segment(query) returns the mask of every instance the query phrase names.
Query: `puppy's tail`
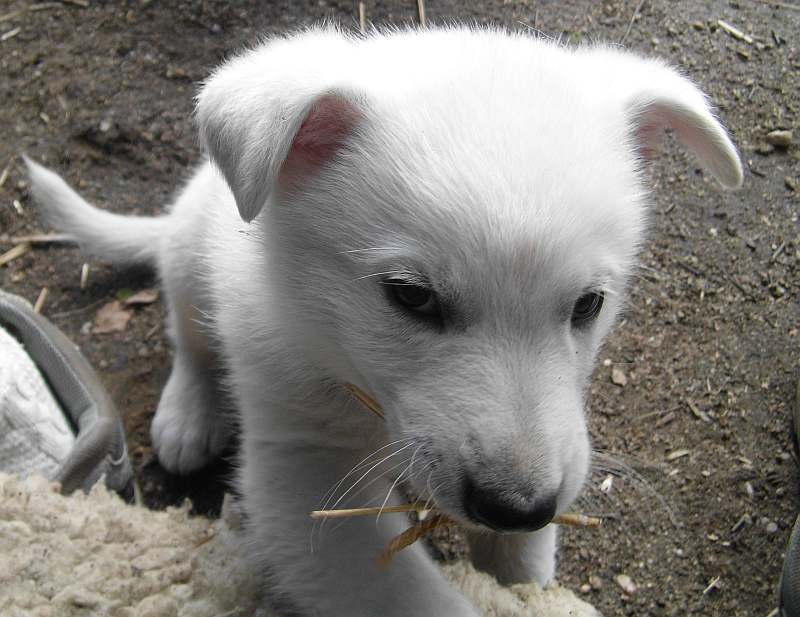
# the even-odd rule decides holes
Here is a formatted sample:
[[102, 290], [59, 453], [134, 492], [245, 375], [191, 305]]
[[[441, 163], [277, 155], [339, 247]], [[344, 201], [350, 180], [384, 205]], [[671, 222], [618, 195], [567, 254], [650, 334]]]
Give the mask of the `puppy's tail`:
[[169, 217], [143, 217], [119, 215], [96, 208], [87, 202], [70, 187], [60, 176], [23, 156], [27, 167], [34, 197], [46, 220], [50, 225], [72, 237], [85, 251], [97, 257], [125, 266], [141, 264], [156, 267], [158, 247], [168, 228]]

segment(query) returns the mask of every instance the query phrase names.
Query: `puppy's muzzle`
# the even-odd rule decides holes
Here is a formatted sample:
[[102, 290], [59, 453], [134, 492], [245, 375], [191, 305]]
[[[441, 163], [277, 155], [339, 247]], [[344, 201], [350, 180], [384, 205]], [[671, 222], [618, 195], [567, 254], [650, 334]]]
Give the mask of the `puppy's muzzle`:
[[549, 523], [556, 514], [557, 494], [537, 494], [527, 495], [517, 491], [500, 489], [491, 486], [477, 484], [472, 478], [468, 478], [465, 484], [464, 495], [464, 508], [469, 517], [477, 523], [499, 532], [530, 532], [540, 529]]

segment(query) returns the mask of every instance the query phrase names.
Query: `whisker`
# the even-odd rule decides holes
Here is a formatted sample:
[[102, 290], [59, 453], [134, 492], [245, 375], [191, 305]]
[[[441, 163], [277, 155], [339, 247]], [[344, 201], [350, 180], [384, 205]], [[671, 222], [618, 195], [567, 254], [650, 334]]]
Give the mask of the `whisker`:
[[401, 443], [405, 441], [410, 441], [413, 439], [410, 437], [398, 440], [389, 443], [375, 450], [353, 466], [351, 470], [336, 483], [328, 491], [322, 499], [325, 500], [318, 509], [328, 509], [328, 505], [333, 496], [340, 486], [354, 473], [370, 464], [369, 460], [383, 451], [390, 447]]
[[[390, 473], [406, 465], [407, 465], [408, 459], [394, 465], [366, 483], [360, 486], [358, 490], [349, 497], [342, 505], [342, 507], [347, 507], [368, 488], [380, 480], [384, 479], [385, 475]], [[332, 533], [348, 520], [344, 517], [331, 531]]]
[[411, 459], [408, 465], [397, 477], [391, 485], [380, 507], [380, 509], [376, 517], [376, 525], [378, 524], [384, 508], [385, 508], [392, 493], [399, 482], [405, 474], [412, 469], [417, 454], [423, 446], [419, 445], [412, 455]]
[[[352, 484], [330, 509], [334, 509], [351, 490], [377, 467], [390, 458], [398, 454], [413, 444], [412, 438], [404, 438], [385, 445], [377, 449], [368, 455], [357, 464], [327, 492], [319, 509], [329, 509], [328, 506], [338, 490], [347, 479], [349, 477], [368, 466], [373, 465], [363, 475]], [[371, 460], [380, 453], [390, 447], [404, 442], [409, 442], [402, 447], [396, 450], [376, 463]], [[318, 521], [315, 521], [312, 527], [311, 534], [311, 544], [313, 552], [313, 538], [317, 530]], [[319, 522], [319, 528], [318, 535], [321, 537], [325, 521], [324, 519]], [[405, 464], [404, 460], [401, 464]]]
[[[677, 527], [679, 523], [672, 508], [662, 494], [656, 489], [652, 483], [630, 465], [619, 459], [619, 455], [615, 455], [603, 450], [598, 449], [593, 451], [590, 469], [592, 473], [610, 474], [623, 479], [629, 479], [647, 495], [656, 499], [659, 505], [667, 514], [671, 523]], [[647, 463], [640, 461], [642, 465]]]
[[336, 501], [329, 509], [335, 509], [350, 492], [375, 469], [386, 461], [413, 445], [413, 442], [411, 442], [381, 459], [381, 460], [374, 464], [351, 485]]

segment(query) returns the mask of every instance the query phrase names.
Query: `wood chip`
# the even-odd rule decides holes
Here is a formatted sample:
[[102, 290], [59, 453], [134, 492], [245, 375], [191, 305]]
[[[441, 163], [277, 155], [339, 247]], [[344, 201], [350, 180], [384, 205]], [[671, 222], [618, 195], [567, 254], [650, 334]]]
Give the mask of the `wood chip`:
[[0, 15], [0, 23], [2, 23], [6, 21], [9, 21], [15, 18], [23, 13], [23, 11], [19, 10], [2, 15]]
[[720, 576], [717, 576], [712, 579], [708, 585], [701, 594], [704, 596], [708, 595], [711, 591], [717, 588], [720, 580]]
[[748, 44], [753, 44], [753, 38], [740, 30], [734, 26], [722, 20], [718, 20], [717, 23], [719, 27], [734, 38], [738, 40], [743, 41]]
[[39, 11], [64, 8], [63, 4], [60, 2], [43, 2], [28, 6], [27, 9], [29, 11], [35, 12]]
[[90, 271], [90, 267], [89, 263], [83, 263], [81, 268], [80, 279], [80, 289], [85, 290], [88, 285], [88, 279]]
[[16, 236], [12, 237], [11, 241], [15, 243], [29, 243], [33, 245], [40, 245], [64, 243], [75, 243], [75, 239], [68, 234], [58, 233], [40, 233], [36, 234]]
[[418, 12], [419, 22], [421, 27], [426, 28], [427, 26], [426, 9], [425, 4], [425, 0], [417, 0]]
[[665, 426], [669, 424], [675, 420], [676, 416], [674, 412], [670, 411], [656, 421], [655, 426], [656, 428], [660, 428]]
[[103, 334], [123, 331], [126, 329], [132, 315], [132, 311], [125, 310], [122, 303], [118, 300], [114, 300], [102, 306], [97, 312], [95, 316], [95, 324], [92, 330], [92, 334]]
[[154, 289], [143, 289], [124, 299], [124, 304], [128, 306], [137, 305], [142, 305], [151, 304], [157, 300], [159, 296], [158, 290]]
[[29, 243], [20, 243], [11, 249], [0, 255], [0, 267], [5, 265], [27, 253], [31, 249], [32, 245]]
[[673, 461], [687, 456], [690, 454], [690, 450], [686, 449], [679, 449], [681, 450], [676, 450], [667, 455], [666, 460], [669, 461]]
[[364, 34], [366, 29], [366, 10], [364, 1], [359, 1], [358, 6], [358, 10], [359, 28], [361, 33]]
[[21, 27], [17, 27], [0, 35], [0, 42], [4, 42], [11, 39], [17, 35], [21, 32]]
[[687, 405], [694, 416], [699, 419], [705, 422], [710, 423], [711, 421], [710, 417], [705, 412], [701, 410], [691, 401], [687, 401]]
[[43, 287], [40, 292], [34, 305], [33, 309], [35, 313], [40, 314], [47, 298], [49, 292], [47, 287]]

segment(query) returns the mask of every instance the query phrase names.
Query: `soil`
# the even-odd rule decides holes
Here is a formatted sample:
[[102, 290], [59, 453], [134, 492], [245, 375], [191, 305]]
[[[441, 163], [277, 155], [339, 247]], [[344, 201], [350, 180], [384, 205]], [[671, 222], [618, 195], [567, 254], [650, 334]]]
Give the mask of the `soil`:
[[[427, 11], [430, 22], [461, 20], [537, 29], [568, 42], [607, 41], [676, 63], [708, 92], [746, 160], [746, 182], [740, 192], [724, 193], [686, 156], [671, 145], [654, 168], [655, 196], [651, 234], [627, 314], [604, 348], [590, 395], [590, 420], [595, 447], [625, 464], [597, 466], [578, 509], [609, 517], [601, 530], [564, 530], [559, 575], [562, 583], [579, 590], [606, 615], [767, 615], [773, 610], [784, 550], [800, 500], [790, 425], [799, 375], [800, 261], [798, 112], [800, 5], [767, 0], [693, 1], [429, 0]], [[41, 231], [18, 155], [24, 151], [61, 172], [91, 200], [119, 213], [158, 214], [200, 154], [191, 118], [196, 83], [227, 55], [262, 36], [329, 18], [356, 28], [354, 1], [70, 1], [41, 3], [0, 0], [0, 172], [8, 171], [0, 189], [0, 252], [12, 248], [15, 236]], [[215, 513], [231, 467], [225, 460], [189, 478], [173, 477], [160, 468], [149, 445], [148, 425], [171, 362], [161, 301], [137, 307], [125, 331], [94, 335], [90, 329], [97, 310], [111, 299], [157, 284], [150, 274], [119, 271], [93, 260], [86, 290], [79, 287], [83, 256], [70, 247], [46, 244], [0, 267], [0, 286], [35, 301], [44, 286], [50, 290], [42, 311], [71, 337], [97, 369], [124, 414], [132, 456], [145, 503], [160, 508], [190, 497], [198, 514]], [[418, 3], [408, 0], [366, 2], [367, 18], [379, 24], [415, 23]], [[767, 144], [770, 130], [795, 128], [795, 142], [785, 149]], [[720, 19], [748, 35], [742, 40], [720, 27]], [[628, 575], [637, 589], [625, 591], [615, 577]], [[608, 488], [608, 471], [618, 476]]]

